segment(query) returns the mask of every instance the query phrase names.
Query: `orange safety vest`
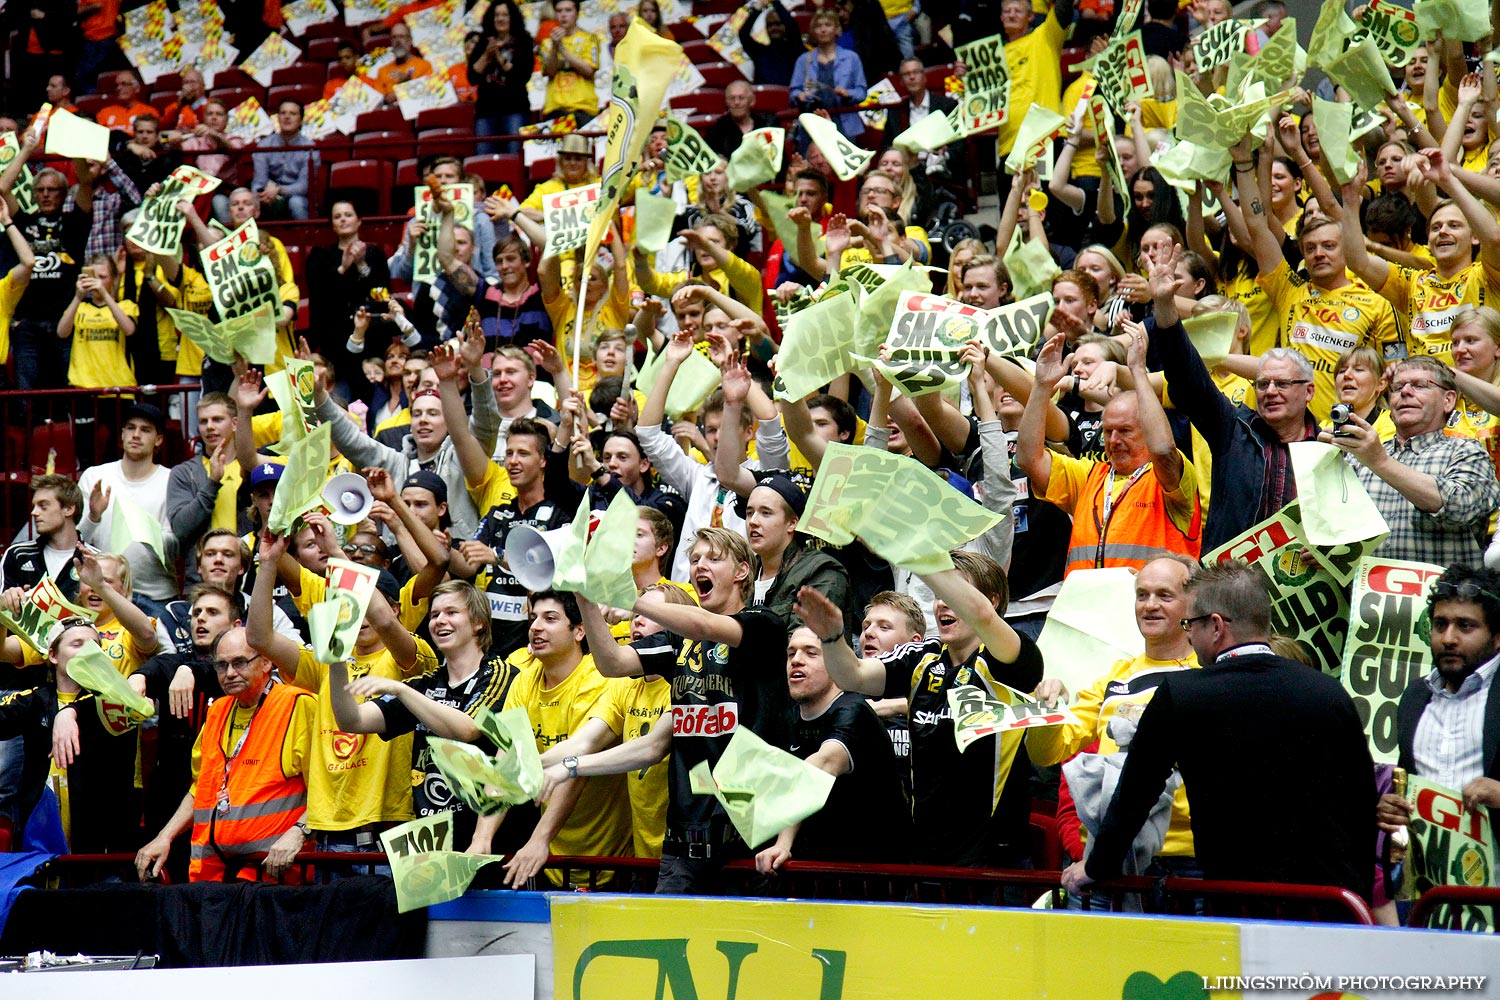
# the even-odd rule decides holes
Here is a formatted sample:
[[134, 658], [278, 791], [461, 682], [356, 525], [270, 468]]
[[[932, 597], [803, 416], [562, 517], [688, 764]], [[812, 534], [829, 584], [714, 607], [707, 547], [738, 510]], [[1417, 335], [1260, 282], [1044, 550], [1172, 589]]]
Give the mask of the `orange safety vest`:
[[1193, 515], [1188, 536], [1179, 530], [1168, 515], [1162, 488], [1149, 463], [1133, 476], [1107, 511], [1108, 487], [1112, 478], [1109, 463], [1101, 462], [1094, 466], [1075, 504], [1066, 573], [1081, 569], [1116, 567], [1139, 568], [1165, 551], [1198, 559], [1200, 555], [1202, 504], [1195, 498]]
[[[304, 777], [283, 774], [282, 750], [298, 699], [314, 695], [288, 685], [272, 684], [233, 757], [227, 757], [220, 740], [236, 701], [226, 696], [212, 703], [204, 725], [199, 776], [195, 786], [189, 874], [190, 881], [223, 881], [227, 872], [220, 853], [229, 858], [266, 852], [304, 813], [307, 795]], [[295, 868], [287, 873], [286, 882], [295, 881]], [[227, 794], [227, 805], [220, 807], [221, 791]]]

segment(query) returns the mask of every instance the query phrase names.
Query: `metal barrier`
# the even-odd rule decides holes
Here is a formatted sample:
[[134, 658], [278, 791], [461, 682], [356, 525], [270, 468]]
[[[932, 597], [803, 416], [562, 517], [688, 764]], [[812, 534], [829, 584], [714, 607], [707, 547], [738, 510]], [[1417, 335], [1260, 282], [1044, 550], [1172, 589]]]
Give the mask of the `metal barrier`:
[[1436, 929], [1461, 930], [1463, 906], [1488, 907], [1491, 911], [1488, 929], [1493, 929], [1495, 925], [1496, 908], [1500, 908], [1500, 886], [1479, 887], [1444, 885], [1427, 889], [1416, 902], [1408, 915], [1407, 926], [1432, 928], [1434, 916], [1440, 919]]
[[[1041, 894], [1060, 889], [1061, 872], [894, 865], [852, 865], [805, 861], [789, 861], [776, 876], [760, 876], [750, 858], [729, 863], [722, 872], [725, 891], [732, 895], [787, 898], [993, 906], [1007, 897], [1007, 889], [1026, 906]], [[1353, 892], [1338, 887], [1173, 878], [1157, 879], [1136, 876], [1092, 887], [1088, 902], [1109, 901], [1098, 911], [1119, 909], [1124, 896], [1135, 894], [1152, 897], [1155, 914], [1203, 915], [1229, 919], [1282, 919], [1374, 925], [1369, 906]], [[575, 890], [646, 893], [654, 890], [658, 861], [631, 857], [552, 857], [544, 869], [567, 873]], [[63, 882], [100, 873], [134, 878], [134, 855], [63, 855], [48, 870]], [[387, 861], [382, 852], [341, 853], [303, 852], [296, 856], [306, 882], [316, 880], [316, 867], [369, 871]], [[1458, 891], [1491, 894], [1483, 897], [1464, 895], [1459, 901], [1500, 900], [1500, 889]], [[554, 883], [544, 875], [533, 879], [527, 888], [548, 890]], [[479, 876], [480, 885], [499, 882], [496, 869], [485, 869]]]

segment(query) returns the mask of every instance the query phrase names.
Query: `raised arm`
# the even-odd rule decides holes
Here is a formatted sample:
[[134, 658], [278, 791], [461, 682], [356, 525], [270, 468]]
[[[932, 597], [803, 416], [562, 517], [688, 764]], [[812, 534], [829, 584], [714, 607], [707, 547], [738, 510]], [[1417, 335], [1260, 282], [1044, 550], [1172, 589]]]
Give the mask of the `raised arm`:
[[1436, 151], [1424, 150], [1419, 154], [1424, 157], [1422, 168], [1424, 176], [1450, 197], [1460, 209], [1480, 244], [1479, 258], [1490, 275], [1500, 274], [1500, 223], [1453, 174], [1448, 160]]
[[275, 631], [272, 612], [276, 574], [268, 571], [287, 552], [287, 538], [263, 530], [261, 534], [258, 554], [261, 571], [257, 573], [246, 620], [247, 641], [252, 648], [269, 658], [279, 670], [283, 681], [294, 683], [301, 649], [297, 643]]
[[581, 618], [597, 670], [605, 677], [627, 677], [640, 676], [644, 673], [639, 654], [632, 647], [619, 645], [613, 637], [610, 627], [596, 604], [581, 594], [576, 595]]
[[1045, 435], [1046, 408], [1065, 371], [1062, 356], [1066, 335], [1060, 332], [1049, 339], [1038, 356], [1033, 388], [1026, 402], [1017, 435], [1015, 460], [1018, 467], [1027, 475], [1032, 491], [1038, 495], [1045, 494], [1049, 484], [1052, 465], [1051, 455], [1046, 446]]
[[[1297, 121], [1289, 115], [1282, 117], [1278, 124], [1278, 136], [1285, 151], [1301, 171], [1319, 205], [1322, 214], [1336, 221], [1340, 220], [1342, 214], [1340, 205], [1323, 173], [1304, 150]], [[1327, 163], [1326, 150], [1322, 159]]]
[[[1127, 320], [1123, 328], [1130, 338], [1127, 354], [1127, 364], [1137, 384], [1136, 395], [1138, 420], [1152, 458], [1154, 473], [1164, 492], [1174, 492], [1180, 484], [1184, 468], [1183, 456], [1176, 445], [1171, 426], [1156, 392], [1152, 389], [1146, 365], [1147, 335], [1143, 325]], [[1156, 273], [1163, 268], [1159, 265], [1152, 268], [1152, 280], [1160, 280]], [[1167, 271], [1167, 278], [1171, 280], [1171, 272]]]
[[137, 607], [128, 596], [122, 594], [106, 581], [96, 554], [80, 550], [77, 558], [79, 579], [97, 593], [114, 613], [117, 620], [129, 634], [138, 649], [148, 655], [156, 649], [158, 642], [154, 625], [150, 617]]
[[824, 661], [829, 677], [841, 690], [878, 698], [884, 694], [887, 683], [887, 669], [879, 659], [858, 657], [846, 641], [843, 614], [837, 605], [812, 587], [804, 586], [799, 589], [793, 611], [822, 641]]
[[1441, 148], [1444, 160], [1450, 163], [1460, 163], [1464, 160], [1462, 142], [1466, 124], [1474, 105], [1481, 97], [1482, 92], [1480, 76], [1476, 73], [1469, 73], [1463, 76], [1458, 86], [1458, 101], [1453, 116], [1453, 120], [1442, 139]]
[[446, 425], [467, 486], [472, 489], [478, 487], [487, 476], [492, 459], [470, 430], [457, 380], [460, 376], [457, 354], [449, 345], [439, 345], [429, 356], [439, 380], [438, 393]]
[[1250, 158], [1250, 145], [1247, 137], [1232, 150], [1232, 161], [1236, 176], [1236, 184], [1242, 209], [1248, 209], [1245, 213], [1245, 221], [1251, 240], [1249, 249], [1261, 273], [1268, 274], [1275, 270], [1283, 258], [1280, 241], [1272, 232], [1268, 203], [1262, 200], [1255, 161]]
[[385, 716], [374, 703], [369, 701], [361, 702], [348, 690], [349, 678], [345, 661], [339, 661], [329, 665], [328, 689], [331, 706], [337, 726], [342, 732], [380, 734], [385, 732]]
[[1357, 175], [1351, 182], [1342, 186], [1344, 201], [1344, 212], [1341, 222], [1346, 263], [1364, 282], [1377, 291], [1383, 288], [1391, 273], [1391, 264], [1380, 257], [1369, 253], [1366, 247], [1360, 217], [1363, 181]]
[[741, 424], [741, 417], [752, 379], [742, 359], [733, 356], [723, 369], [722, 384], [724, 401], [721, 427], [714, 459], [714, 470], [720, 484], [731, 489], [740, 496], [747, 498], [756, 486], [756, 478], [740, 464], [745, 460], [744, 438], [737, 432]]
[[[1019, 636], [1000, 615], [993, 604], [954, 568], [933, 573], [920, 574], [922, 581], [961, 619], [974, 627], [984, 645], [1001, 663], [1014, 663], [1021, 653], [1021, 642]], [[1042, 679], [1038, 676], [1023, 688], [1028, 690]]]

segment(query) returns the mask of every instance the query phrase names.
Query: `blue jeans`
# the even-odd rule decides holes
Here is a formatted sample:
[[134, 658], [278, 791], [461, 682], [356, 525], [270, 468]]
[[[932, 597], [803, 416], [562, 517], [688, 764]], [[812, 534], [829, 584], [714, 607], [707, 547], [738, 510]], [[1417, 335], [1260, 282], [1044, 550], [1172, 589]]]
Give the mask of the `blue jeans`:
[[24, 319], [11, 320], [11, 338], [16, 364], [17, 387], [21, 389], [44, 388], [62, 388], [68, 386], [68, 370], [71, 351], [71, 338], [65, 340], [57, 337], [55, 322]]
[[[894, 34], [903, 59], [910, 59], [914, 57], [914, 40], [913, 21], [905, 14], [888, 19], [889, 26]], [[913, 19], [921, 7], [914, 7], [910, 15]]]
[[[377, 837], [373, 844], [357, 844], [357, 834], [351, 830], [337, 832], [315, 832], [315, 847], [319, 852], [334, 853], [358, 853], [382, 850]], [[350, 877], [355, 873], [337, 870], [330, 866], [325, 866], [319, 870], [319, 881], [324, 884]], [[392, 873], [389, 865], [377, 865], [368, 873], [390, 877]], [[362, 868], [357, 874], [367, 874]]]
[[[481, 137], [518, 134], [521, 127], [528, 123], [529, 114], [522, 112], [509, 112], [491, 116], [475, 118], [475, 135]], [[508, 140], [500, 143], [480, 142], [477, 146], [477, 153], [484, 155], [498, 153], [512, 154], [521, 152], [521, 140]]]

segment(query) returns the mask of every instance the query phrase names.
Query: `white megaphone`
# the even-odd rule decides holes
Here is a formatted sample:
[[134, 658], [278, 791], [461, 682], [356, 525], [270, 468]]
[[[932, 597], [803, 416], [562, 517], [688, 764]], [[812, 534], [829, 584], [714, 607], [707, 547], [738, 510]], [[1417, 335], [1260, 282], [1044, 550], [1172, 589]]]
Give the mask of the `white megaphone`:
[[546, 590], [551, 586], [557, 566], [556, 554], [564, 548], [566, 537], [574, 531], [570, 525], [546, 531], [539, 531], [529, 526], [514, 526], [508, 533], [504, 554], [511, 574], [530, 592]]
[[366, 479], [358, 473], [348, 472], [333, 476], [327, 483], [322, 491], [322, 498], [329, 511], [329, 520], [345, 526], [357, 524], [365, 519], [373, 506], [373, 500]]

